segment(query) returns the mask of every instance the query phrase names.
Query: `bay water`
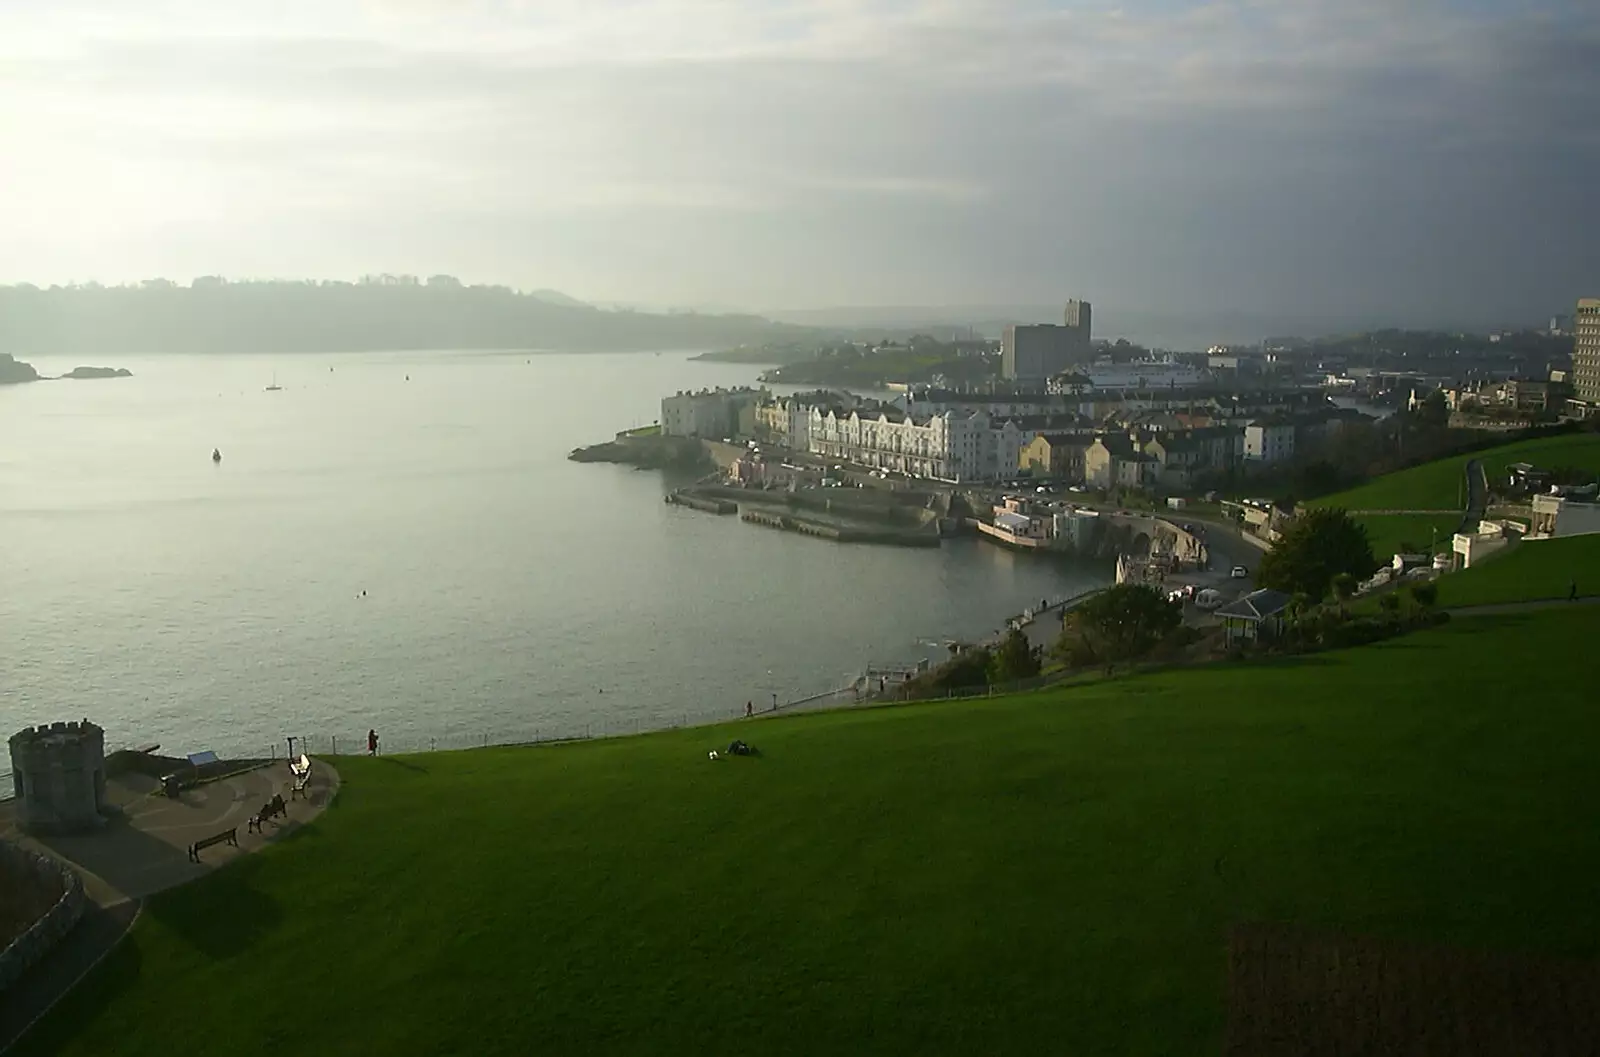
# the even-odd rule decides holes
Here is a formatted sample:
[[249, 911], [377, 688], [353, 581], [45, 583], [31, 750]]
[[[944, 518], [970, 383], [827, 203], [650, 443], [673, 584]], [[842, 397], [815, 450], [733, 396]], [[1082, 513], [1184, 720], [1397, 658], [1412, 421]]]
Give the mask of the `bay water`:
[[680, 389], [752, 383], [758, 367], [690, 361], [688, 352], [620, 355], [457, 351], [278, 356], [24, 357], [48, 375], [86, 363], [129, 367], [133, 378], [42, 382], [0, 387], [0, 735], [33, 723], [88, 717], [104, 726], [111, 746], [158, 741], [166, 752], [265, 753], [292, 734], [353, 751], [372, 727], [392, 750], [643, 730], [726, 717], [842, 687], [867, 665], [941, 655], [943, 640], [988, 634], [1032, 602], [1071, 595], [1111, 580], [1109, 565], [1014, 554], [974, 539], [947, 541], [938, 551], [832, 544], [662, 503], [669, 483], [659, 473], [567, 461], [568, 450], [658, 418], [660, 396]]

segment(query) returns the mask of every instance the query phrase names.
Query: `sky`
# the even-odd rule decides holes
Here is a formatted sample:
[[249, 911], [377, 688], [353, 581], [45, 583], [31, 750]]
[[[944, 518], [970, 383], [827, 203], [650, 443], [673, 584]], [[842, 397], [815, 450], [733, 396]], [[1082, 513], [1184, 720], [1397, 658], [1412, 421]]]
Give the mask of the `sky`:
[[1600, 290], [1600, 5], [1590, 0], [1244, 0], [1080, 3], [1056, 0], [278, 0], [270, 4], [150, 0], [0, 0], [0, 283], [120, 282], [160, 276], [353, 278], [366, 273], [456, 274], [466, 281], [555, 288], [587, 300], [771, 309], [840, 305], [1054, 304], [1067, 298], [1171, 312], [1278, 311], [1423, 319], [1541, 320]]

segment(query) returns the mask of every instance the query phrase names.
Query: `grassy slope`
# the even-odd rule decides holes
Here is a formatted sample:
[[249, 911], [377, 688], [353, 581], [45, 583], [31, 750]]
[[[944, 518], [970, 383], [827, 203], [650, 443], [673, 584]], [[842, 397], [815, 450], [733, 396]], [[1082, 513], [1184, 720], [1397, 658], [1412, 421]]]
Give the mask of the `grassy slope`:
[[[173, 1051], [277, 1055], [309, 1045], [318, 1053], [1006, 1053], [1217, 1052], [1223, 1020], [1224, 928], [1238, 920], [1298, 921], [1387, 935], [1593, 955], [1600, 949], [1600, 842], [1594, 841], [1593, 754], [1600, 716], [1580, 686], [1592, 649], [1593, 614], [1555, 612], [1471, 620], [1367, 649], [1259, 666], [1217, 666], [1015, 698], [816, 715], [597, 743], [341, 762], [346, 785], [335, 807], [304, 834], [152, 903], [131, 938], [19, 1049], [18, 1054], [169, 1054]], [[708, 763], [705, 752], [735, 731], [761, 745], [764, 758]], [[1540, 657], [1540, 707], [1521, 707], [1513, 658]]]
[[1566, 598], [1572, 581], [1576, 580], [1580, 593], [1585, 595], [1600, 594], [1600, 534], [1518, 543], [1509, 551], [1494, 556], [1470, 569], [1442, 577], [1439, 581], [1440, 605], [1460, 606], [1558, 598]]
[[1528, 461], [1545, 468], [1578, 466], [1600, 471], [1600, 434], [1586, 433], [1518, 442], [1466, 455], [1454, 456], [1383, 476], [1351, 490], [1311, 501], [1314, 505], [1342, 507], [1349, 510], [1460, 510], [1466, 501], [1462, 484], [1466, 462], [1475, 457], [1482, 460], [1492, 487], [1504, 480], [1506, 466], [1513, 462]]
[[1382, 563], [1387, 563], [1406, 544], [1414, 545], [1417, 553], [1427, 553], [1431, 543], [1435, 551], [1449, 551], [1452, 547], [1453, 536], [1461, 520], [1460, 514], [1450, 513], [1439, 515], [1375, 515], [1359, 516], [1355, 519], [1366, 528], [1374, 556]]

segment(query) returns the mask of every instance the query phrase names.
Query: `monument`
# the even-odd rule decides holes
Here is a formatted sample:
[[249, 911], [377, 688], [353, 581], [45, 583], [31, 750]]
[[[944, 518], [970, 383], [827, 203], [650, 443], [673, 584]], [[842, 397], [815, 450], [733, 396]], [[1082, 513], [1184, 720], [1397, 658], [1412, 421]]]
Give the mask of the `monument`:
[[104, 731], [86, 719], [80, 722], [61, 722], [23, 729], [9, 738], [18, 823], [28, 832], [56, 834], [92, 830], [102, 824], [105, 795]]

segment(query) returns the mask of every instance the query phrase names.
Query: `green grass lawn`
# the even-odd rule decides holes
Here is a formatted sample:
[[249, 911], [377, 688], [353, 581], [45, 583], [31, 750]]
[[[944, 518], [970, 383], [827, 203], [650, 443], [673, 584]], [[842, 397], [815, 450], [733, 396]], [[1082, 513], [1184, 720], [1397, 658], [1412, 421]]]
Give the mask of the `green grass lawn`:
[[1600, 534], [1516, 543], [1512, 548], [1468, 569], [1442, 577], [1439, 581], [1439, 605], [1463, 606], [1567, 597], [1571, 583], [1576, 580], [1580, 595], [1600, 594]]
[[[17, 1056], [188, 1053], [258, 1054], [791, 1053], [1017, 1054], [1218, 1053], [1224, 1021], [1224, 932], [1233, 922], [1280, 922], [1497, 949], [1595, 956], [1600, 940], [1593, 748], [1600, 717], [1582, 683], [1592, 670], [1593, 613], [1557, 611], [1471, 619], [1367, 648], [1272, 663], [1219, 665], [1007, 698], [820, 714], [564, 746], [338, 761], [345, 787], [333, 808], [303, 833], [151, 903], [130, 938], [18, 1048]], [[761, 758], [708, 762], [706, 752], [737, 734], [760, 746]], [[1530, 709], [1520, 681], [1535, 657], [1539, 707]]]
[[1462, 516], [1454, 512], [1437, 515], [1361, 515], [1354, 518], [1366, 528], [1374, 555], [1381, 563], [1386, 563], [1407, 544], [1415, 545], [1414, 553], [1429, 553], [1430, 542], [1435, 550], [1449, 551], [1452, 547], [1453, 536]]
[[1463, 484], [1466, 463], [1473, 457], [1482, 460], [1492, 488], [1503, 485], [1508, 464], [1525, 460], [1546, 469], [1571, 466], [1600, 471], [1600, 434], [1584, 433], [1522, 441], [1466, 455], [1453, 456], [1380, 477], [1351, 490], [1310, 501], [1312, 505], [1342, 507], [1348, 510], [1462, 510], [1466, 500]]

